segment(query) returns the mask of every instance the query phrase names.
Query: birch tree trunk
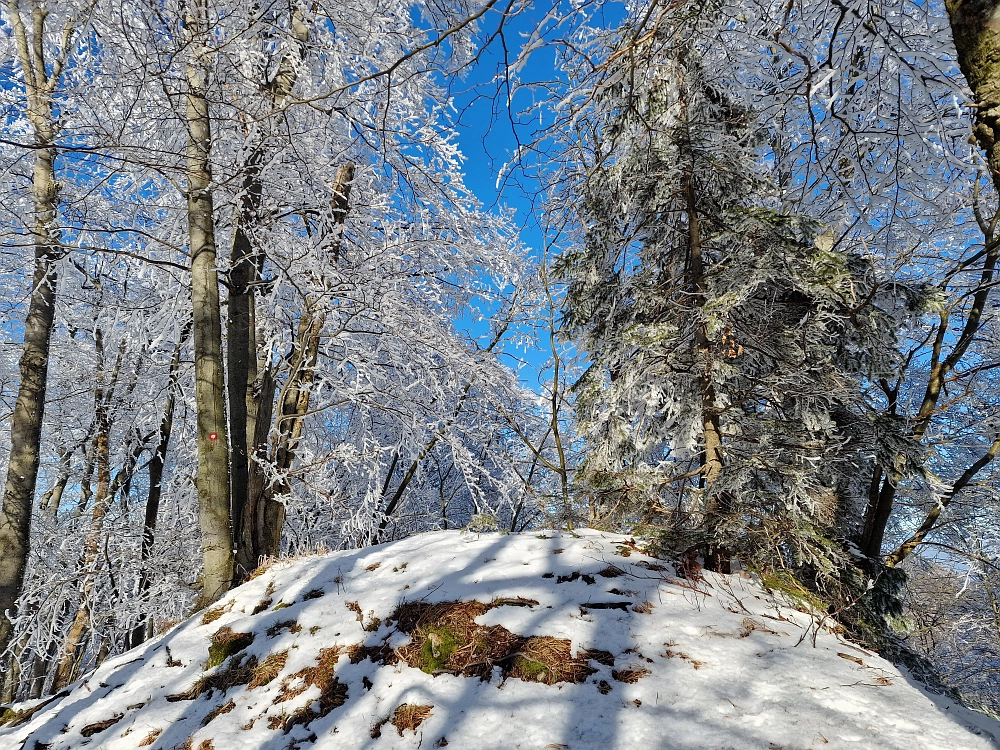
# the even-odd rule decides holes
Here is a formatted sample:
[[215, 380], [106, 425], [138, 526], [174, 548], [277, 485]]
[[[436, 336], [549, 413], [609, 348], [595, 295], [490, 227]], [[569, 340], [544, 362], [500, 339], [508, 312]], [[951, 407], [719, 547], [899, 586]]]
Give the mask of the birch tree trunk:
[[44, 412], [50, 341], [53, 326], [57, 283], [57, 265], [63, 254], [58, 219], [58, 183], [55, 174], [57, 123], [54, 113], [53, 98], [79, 27], [93, 7], [93, 3], [84, 6], [79, 17], [68, 21], [63, 29], [55, 59], [47, 62], [45, 54], [45, 24], [48, 12], [35, 5], [31, 13], [31, 40], [25, 25], [25, 19], [18, 0], [5, 0], [16, 44], [18, 61], [22, 70], [27, 101], [27, 116], [32, 129], [34, 161], [32, 179], [34, 267], [20, 363], [20, 384], [11, 423], [11, 450], [0, 518], [0, 656], [7, 648], [13, 633], [12, 619], [22, 588], [29, 549], [30, 523], [39, 465], [40, 441]]
[[198, 466], [196, 480], [204, 561], [200, 606], [207, 606], [222, 596], [232, 585], [234, 564], [230, 517], [230, 484], [220, 300], [214, 220], [214, 206], [210, 156], [212, 137], [207, 93], [210, 55], [207, 0], [191, 0], [185, 24], [191, 37], [187, 67], [186, 115], [188, 131], [187, 158], [187, 194], [196, 387]]

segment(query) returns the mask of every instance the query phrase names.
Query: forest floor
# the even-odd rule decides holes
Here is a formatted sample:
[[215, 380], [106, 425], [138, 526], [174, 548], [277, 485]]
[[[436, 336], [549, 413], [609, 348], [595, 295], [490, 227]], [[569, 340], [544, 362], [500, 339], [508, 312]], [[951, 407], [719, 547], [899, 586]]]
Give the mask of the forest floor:
[[435, 532], [380, 546], [276, 563], [218, 603], [138, 648], [109, 660], [53, 700], [15, 705], [0, 730], [3, 750], [133, 749], [172, 750], [381, 750], [449, 747], [458, 750], [620, 750], [828, 749], [972, 750], [1000, 747], [1000, 723], [929, 692], [891, 663], [837, 635], [835, 623], [802, 612], [782, 594], [766, 590], [748, 574], [679, 576], [673, 566], [641, 554], [628, 537], [585, 530], [505, 535]]

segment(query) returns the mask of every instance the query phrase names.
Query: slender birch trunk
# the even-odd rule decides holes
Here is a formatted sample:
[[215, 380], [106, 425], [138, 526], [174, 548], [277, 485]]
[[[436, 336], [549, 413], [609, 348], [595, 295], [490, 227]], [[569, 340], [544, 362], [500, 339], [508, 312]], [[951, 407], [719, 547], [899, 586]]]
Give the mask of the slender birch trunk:
[[102, 331], [98, 328], [95, 332], [95, 342], [98, 359], [98, 367], [95, 379], [98, 385], [95, 395], [95, 422], [94, 451], [97, 482], [89, 532], [85, 541], [80, 569], [83, 575], [78, 606], [66, 638], [54, 679], [53, 689], [57, 691], [71, 682], [91, 619], [90, 601], [95, 583], [97, 562], [104, 525], [104, 521], [113, 498], [110, 456], [110, 440], [111, 426], [110, 409], [125, 353], [124, 340], [120, 347], [110, 379], [105, 371], [105, 356]]

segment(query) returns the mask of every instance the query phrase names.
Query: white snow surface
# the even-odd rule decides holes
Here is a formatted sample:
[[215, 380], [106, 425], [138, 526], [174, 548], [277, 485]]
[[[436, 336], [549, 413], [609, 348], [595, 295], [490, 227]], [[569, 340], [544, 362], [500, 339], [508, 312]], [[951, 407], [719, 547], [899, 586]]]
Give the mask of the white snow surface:
[[[761, 588], [752, 577], [706, 574], [703, 581], [678, 579], [672, 567], [628, 549], [628, 537], [585, 530], [504, 535], [434, 532], [366, 549], [280, 562], [222, 599], [226, 614], [206, 625], [201, 613], [138, 648], [108, 661], [19, 726], [0, 728], [1, 750], [133, 749], [152, 735], [151, 750], [327, 750], [414, 748], [560, 750], [876, 749], [974, 750], [1000, 747], [1000, 723], [927, 691], [894, 665], [822, 628], [816, 633], [816, 620]], [[384, 621], [402, 601], [482, 601], [518, 596], [539, 601], [534, 607], [494, 607], [476, 622], [501, 625], [521, 636], [544, 635], [571, 640], [574, 652], [596, 648], [614, 654], [615, 667], [592, 663], [597, 670], [585, 683], [548, 685], [501, 677], [497, 668], [491, 681], [442, 674], [434, 676], [400, 663], [389, 667], [341, 656], [335, 673], [348, 690], [347, 702], [326, 715], [285, 731], [277, 719], [305, 706], [318, 707], [319, 688], [312, 687], [288, 701], [277, 701], [284, 678], [315, 664], [321, 649], [363, 643], [375, 646], [395, 631]], [[237, 686], [189, 700], [166, 700], [190, 689], [204, 673], [211, 636], [222, 627], [256, 635], [252, 644], [234, 660], [289, 651], [279, 678], [262, 687]], [[399, 732], [387, 723], [375, 739], [370, 729], [404, 703], [433, 706], [431, 715], [414, 731]], [[643, 666], [650, 673], [631, 684], [614, 680], [611, 671]], [[586, 603], [630, 601], [628, 610], [582, 608]], [[301, 628], [266, 635], [276, 623], [294, 619]], [[203, 725], [210, 711], [231, 701], [235, 707]], [[616, 578], [596, 575], [610, 565], [626, 572]], [[365, 616], [363, 624], [345, 603], [357, 601]], [[374, 633], [363, 630], [373, 616], [384, 620]], [[95, 732], [92, 726], [119, 716], [117, 723]], [[407, 638], [397, 632], [391, 645], [398, 648]], [[576, 571], [582, 577], [558, 583]]]

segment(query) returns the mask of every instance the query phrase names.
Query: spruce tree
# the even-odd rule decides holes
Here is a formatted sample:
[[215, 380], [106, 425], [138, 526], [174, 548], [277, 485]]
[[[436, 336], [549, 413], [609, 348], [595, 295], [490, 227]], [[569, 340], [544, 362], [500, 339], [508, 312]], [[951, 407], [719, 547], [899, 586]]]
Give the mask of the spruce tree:
[[752, 110], [735, 97], [697, 43], [713, 34], [707, 14], [678, 6], [643, 37], [625, 32], [608, 55], [607, 72], [589, 110], [578, 117], [583, 138], [571, 176], [563, 181], [585, 197], [575, 208], [579, 241], [563, 254], [559, 268], [567, 284], [565, 326], [593, 362], [577, 386], [579, 418], [591, 449], [581, 478], [591, 495], [592, 523], [648, 524], [661, 529], [672, 551], [703, 554], [706, 566], [727, 571], [732, 555], [761, 571], [791, 570], [812, 584], [839, 577], [846, 565], [847, 539], [856, 533], [866, 489], [855, 479], [879, 451], [883, 431], [900, 438], [897, 428], [873, 423], [863, 397], [863, 382], [894, 372], [896, 320], [884, 301], [870, 261], [847, 248], [835, 247], [834, 233], [806, 218], [781, 212], [777, 180], [767, 157], [767, 137]]

